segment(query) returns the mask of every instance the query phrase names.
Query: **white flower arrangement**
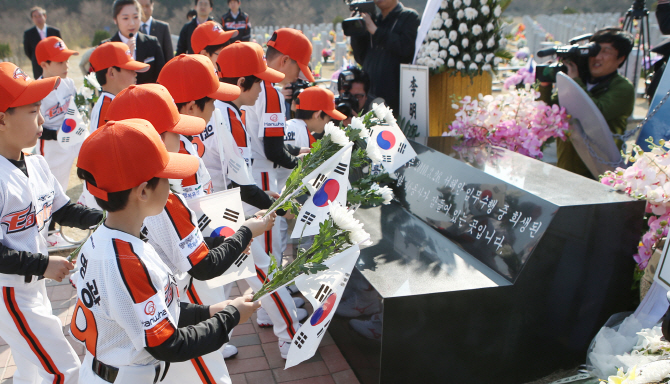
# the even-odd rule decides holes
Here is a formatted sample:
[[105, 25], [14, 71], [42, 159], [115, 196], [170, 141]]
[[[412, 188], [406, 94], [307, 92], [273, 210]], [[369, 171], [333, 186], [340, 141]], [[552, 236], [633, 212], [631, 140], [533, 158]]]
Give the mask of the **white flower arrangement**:
[[342, 146], [346, 146], [350, 142], [345, 132], [340, 128], [336, 126], [331, 122], [326, 124], [324, 131], [324, 135], [330, 135], [331, 140], [335, 143]]
[[431, 29], [428, 33], [417, 58], [417, 63], [428, 66], [434, 74], [453, 68], [461, 72], [462, 76], [474, 76], [486, 71], [495, 70], [501, 60], [494, 60], [495, 56], [507, 58], [511, 56], [505, 49], [508, 41], [502, 36], [501, 21], [500, 17], [503, 10], [501, 6], [502, 0], [446, 0], [441, 2], [441, 7], [431, 22]]

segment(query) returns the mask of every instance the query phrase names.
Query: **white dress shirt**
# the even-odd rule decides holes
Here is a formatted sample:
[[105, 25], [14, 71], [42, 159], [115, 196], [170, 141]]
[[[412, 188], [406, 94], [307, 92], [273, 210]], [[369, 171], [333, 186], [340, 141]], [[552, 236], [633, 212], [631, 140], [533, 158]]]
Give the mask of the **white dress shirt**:
[[36, 28], [41, 38], [41, 40], [45, 39], [47, 36], [47, 25], [45, 24], [43, 28], [44, 29], [40, 29], [40, 28], [36, 26]]
[[142, 25], [146, 25], [146, 33], [144, 34], [150, 35], [151, 26], [153, 19], [153, 17], [150, 17], [147, 21], [142, 23], [140, 27], [140, 31], [142, 31]]

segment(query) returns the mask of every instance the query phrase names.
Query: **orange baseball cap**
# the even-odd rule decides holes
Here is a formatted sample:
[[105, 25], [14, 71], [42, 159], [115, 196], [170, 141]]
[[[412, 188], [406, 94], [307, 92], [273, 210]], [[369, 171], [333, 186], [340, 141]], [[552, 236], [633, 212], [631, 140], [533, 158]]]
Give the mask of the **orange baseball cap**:
[[223, 101], [232, 101], [238, 98], [240, 94], [239, 87], [229, 84], [221, 83], [216, 75], [216, 71], [210, 59], [203, 55], [197, 54], [186, 55], [182, 54], [170, 60], [162, 69], [159, 75], [157, 82], [167, 88], [176, 103], [183, 103], [201, 99], [206, 96], [215, 99]]
[[119, 93], [110, 104], [105, 115], [106, 120], [121, 120], [137, 118], [148, 120], [159, 134], [167, 131], [190, 136], [202, 133], [206, 126], [206, 122], [202, 118], [180, 114], [174, 101], [168, 90], [164, 86], [157, 84], [145, 84], [143, 85], [131, 85]]
[[301, 31], [290, 28], [282, 28], [277, 30], [276, 30], [271, 38], [267, 43], [267, 45], [272, 47], [296, 61], [301, 70], [307, 79], [311, 82], [315, 81], [311, 71], [308, 67], [311, 59], [312, 51], [312, 45], [308, 38]]
[[35, 103], [42, 100], [60, 85], [60, 77], [54, 77], [45, 79], [35, 80], [31, 79], [23, 70], [12, 63], [3, 61], [0, 65], [0, 112], [6, 112], [8, 108], [18, 107]]
[[70, 56], [80, 54], [76, 51], [68, 49], [62, 39], [56, 36], [51, 36], [40, 41], [35, 48], [35, 55], [38, 63], [40, 63], [48, 61], [63, 62], [68, 60]]
[[150, 122], [140, 119], [129, 119], [120, 121], [109, 121], [102, 127], [98, 129], [85, 140], [80, 150], [76, 166], [92, 174], [97, 185], [86, 183], [87, 188], [91, 194], [103, 200], [108, 201], [108, 193], [123, 191], [133, 188], [155, 177], [177, 179], [181, 179], [191, 176], [196, 173], [199, 165], [199, 159], [189, 154], [168, 153], [159, 135]]
[[263, 57], [264, 53], [262, 48], [258, 43], [236, 41], [222, 50], [218, 56], [217, 63], [220, 69], [219, 74], [221, 78], [235, 78], [253, 75], [261, 79], [274, 83], [278, 82], [284, 79], [284, 74], [278, 71], [268, 67]]
[[298, 96], [299, 102], [296, 107], [298, 110], [323, 111], [331, 117], [337, 120], [342, 120], [346, 119], [346, 115], [336, 110], [336, 107], [334, 101], [334, 94], [329, 90], [315, 86], [304, 89]]
[[115, 66], [117, 67], [142, 73], [148, 71], [150, 66], [151, 65], [135, 61], [132, 57], [130, 49], [125, 43], [119, 42], [106, 42], [95, 48], [89, 59], [91, 70], [95, 72]]
[[195, 53], [199, 53], [208, 46], [213, 45], [218, 45], [223, 44], [230, 40], [233, 37], [239, 34], [238, 30], [224, 31], [218, 23], [214, 21], [207, 21], [207, 22], [200, 24], [194, 31], [191, 37], [191, 47]]

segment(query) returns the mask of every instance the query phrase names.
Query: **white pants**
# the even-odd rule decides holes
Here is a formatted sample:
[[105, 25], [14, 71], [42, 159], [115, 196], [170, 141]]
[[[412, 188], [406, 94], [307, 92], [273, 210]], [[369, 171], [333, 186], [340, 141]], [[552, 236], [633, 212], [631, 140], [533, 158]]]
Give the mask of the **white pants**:
[[[172, 363], [165, 378], [160, 384], [169, 383], [173, 384], [190, 383], [209, 383], [230, 384], [231, 380], [222, 354], [218, 350], [203, 356], [183, 362]], [[196, 279], [192, 279], [192, 283], [187, 286], [185, 295], [181, 295], [181, 299], [186, 302], [203, 305], [211, 305], [225, 300], [224, 287], [210, 288], [204, 282]]]
[[0, 306], [0, 335], [10, 346], [17, 368], [12, 381], [17, 384], [38, 383], [47, 383], [72, 384], [77, 383], [80, 365], [79, 358], [64, 336], [60, 319], [52, 314], [51, 304], [48, 298], [44, 279], [18, 287], [1, 287], [3, 305]]
[[73, 163], [79, 152], [80, 145], [74, 146], [70, 148], [64, 148], [55, 140], [44, 140], [40, 139], [38, 142], [38, 153], [44, 157], [52, 173], [56, 178], [63, 189], [63, 191], [67, 191], [70, 173]]
[[[263, 246], [264, 251], [268, 254], [271, 253], [277, 258], [278, 262], [282, 259], [282, 249], [280, 228], [276, 221], [271, 231], [267, 231], [262, 235], [255, 238], [255, 242], [260, 242]], [[264, 191], [271, 191], [279, 193], [276, 176], [275, 172], [273, 170], [260, 172], [252, 169], [253, 176], [256, 184]], [[252, 214], [256, 212], [244, 212], [247, 214]]]
[[[148, 365], [144, 366], [125, 366], [117, 367], [119, 371], [114, 383], [133, 384], [153, 384], [156, 376], [156, 369], [154, 365]], [[93, 356], [87, 351], [83, 361], [79, 377], [79, 384], [110, 384], [101, 378], [92, 371]], [[159, 380], [163, 376], [165, 363], [161, 362], [161, 369], [159, 373]], [[168, 375], [173, 369], [172, 364], [168, 371]], [[194, 383], [194, 381], [190, 381], [187, 383]]]

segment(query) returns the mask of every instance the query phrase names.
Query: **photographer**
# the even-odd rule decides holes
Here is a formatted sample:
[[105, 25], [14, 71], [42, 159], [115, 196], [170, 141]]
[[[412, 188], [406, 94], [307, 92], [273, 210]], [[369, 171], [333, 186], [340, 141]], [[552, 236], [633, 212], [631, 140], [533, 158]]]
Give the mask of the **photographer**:
[[356, 67], [350, 67], [341, 72], [338, 78], [338, 96], [335, 101], [339, 111], [350, 117], [358, 115], [362, 112], [367, 113], [371, 108], [371, 102], [375, 97], [369, 94], [370, 86], [370, 79], [367, 73]]
[[362, 14], [368, 32], [361, 36], [351, 37], [351, 44], [356, 62], [362, 64], [363, 70], [369, 75], [371, 84], [370, 91], [376, 95], [385, 99], [388, 106], [393, 110], [394, 114], [398, 114], [399, 102], [400, 64], [406, 64], [411, 63], [415, 49], [415, 42], [420, 21], [418, 14], [415, 10], [405, 7], [397, 0], [375, 0], [375, 4], [381, 11], [381, 15]]
[[[580, 77], [578, 65], [572, 61], [564, 60], [568, 75], [587, 92], [605, 119], [613, 134], [623, 134], [626, 129], [628, 117], [632, 114], [635, 101], [635, 91], [633, 85], [624, 77], [617, 73], [617, 69], [621, 67], [632, 50], [634, 40], [630, 34], [618, 28], [606, 28], [595, 33], [590, 39], [600, 47], [598, 54], [588, 58], [588, 68], [584, 68], [585, 78]], [[593, 177], [568, 138], [565, 142], [557, 141], [557, 148], [558, 156], [557, 167], [591, 178]], [[548, 103], [557, 103], [557, 95], [551, 96], [551, 83], [541, 83], [540, 90], [540, 99]], [[616, 140], [617, 147], [621, 148], [622, 144], [621, 140]]]

